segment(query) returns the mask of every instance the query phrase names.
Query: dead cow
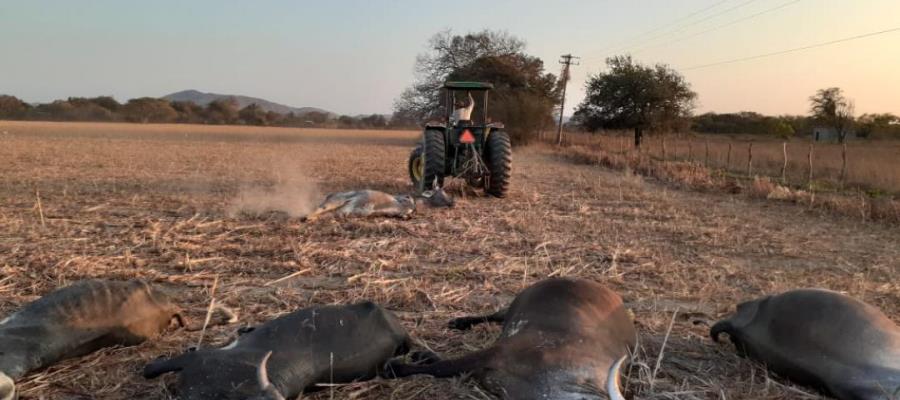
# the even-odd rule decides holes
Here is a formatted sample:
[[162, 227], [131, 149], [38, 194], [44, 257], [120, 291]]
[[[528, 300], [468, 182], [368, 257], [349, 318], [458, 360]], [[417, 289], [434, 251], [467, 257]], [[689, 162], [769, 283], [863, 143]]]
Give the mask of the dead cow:
[[389, 362], [385, 368], [386, 378], [401, 377], [417, 374], [426, 374], [438, 377], [448, 377], [472, 373], [487, 390], [504, 399], [600, 399], [611, 366], [635, 346], [636, 334], [634, 324], [621, 299], [615, 292], [597, 283], [585, 280], [556, 278], [542, 281], [526, 289], [517, 296], [508, 309], [486, 316], [457, 318], [449, 322], [450, 328], [463, 330], [483, 322], [503, 322], [501, 337], [491, 347], [456, 359], [442, 360], [430, 353], [420, 353], [413, 357], [424, 361], [417, 364], [405, 364], [396, 360]]
[[143, 376], [149, 379], [168, 372], [179, 372], [178, 397], [187, 400], [212, 399], [241, 399], [254, 398], [267, 399], [294, 398], [304, 392], [316, 390], [316, 383], [342, 383], [370, 379], [378, 375], [383, 364], [393, 356], [406, 353], [409, 347], [409, 337], [393, 314], [370, 302], [343, 306], [323, 306], [299, 310], [253, 328], [242, 330], [237, 340], [222, 348], [190, 351], [172, 359], [161, 359], [146, 365]]
[[736, 313], [728, 319], [718, 322], [711, 328], [710, 335], [717, 342], [721, 333], [727, 333], [740, 353], [765, 364], [771, 370], [799, 384], [815, 387], [843, 400], [887, 400], [900, 393], [900, 328], [878, 309], [855, 299], [832, 291], [817, 289], [800, 289], [739, 304]]
[[373, 190], [363, 190], [337, 193], [329, 195], [318, 208], [302, 219], [306, 221], [311, 221], [327, 214], [333, 214], [340, 217], [356, 216], [361, 217], [387, 217], [408, 218], [420, 207], [453, 207], [454, 203], [453, 199], [441, 189], [425, 191], [421, 196], [403, 195], [395, 195]]
[[180, 308], [171, 302], [169, 297], [145, 283], [137, 281], [117, 282], [112, 281], [88, 280], [55, 291], [25, 306], [20, 310], [0, 322], [0, 400], [14, 398], [14, 388], [11, 379], [17, 379], [31, 371], [45, 367], [64, 359], [85, 355], [105, 347], [117, 345], [135, 345], [155, 336], [167, 328], [173, 319], [180, 319]]

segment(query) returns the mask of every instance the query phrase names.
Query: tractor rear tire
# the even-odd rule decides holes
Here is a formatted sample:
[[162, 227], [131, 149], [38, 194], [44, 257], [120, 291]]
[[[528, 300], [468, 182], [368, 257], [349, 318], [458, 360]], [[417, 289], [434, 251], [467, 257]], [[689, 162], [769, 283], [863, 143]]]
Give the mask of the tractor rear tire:
[[423, 135], [424, 155], [424, 181], [422, 186], [417, 185], [417, 189], [430, 190], [436, 181], [438, 186], [442, 187], [444, 183], [444, 177], [446, 169], [446, 157], [445, 136], [443, 132], [439, 130], [429, 130], [425, 131]]
[[497, 130], [490, 133], [486, 141], [485, 148], [485, 162], [489, 171], [489, 175], [485, 189], [488, 194], [498, 198], [505, 198], [507, 193], [511, 174], [512, 154], [511, 142], [508, 134], [504, 131]]

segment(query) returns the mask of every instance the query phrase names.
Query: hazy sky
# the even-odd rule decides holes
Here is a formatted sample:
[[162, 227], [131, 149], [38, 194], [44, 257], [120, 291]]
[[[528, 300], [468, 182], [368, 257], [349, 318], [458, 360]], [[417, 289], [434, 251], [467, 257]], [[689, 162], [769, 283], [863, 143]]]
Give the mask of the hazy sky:
[[[389, 112], [394, 98], [412, 81], [415, 55], [425, 50], [425, 41], [436, 32], [447, 28], [459, 33], [489, 29], [505, 30], [526, 40], [530, 54], [541, 57], [550, 71], [558, 73], [558, 56], [569, 52], [582, 57], [569, 88], [568, 110], [582, 99], [585, 75], [603, 70], [605, 57], [632, 51], [639, 61], [668, 63], [676, 69], [787, 49], [877, 31], [900, 27], [900, 0], [742, 0], [444, 1], [151, 1], [87, 1], [0, 0], [0, 92], [18, 96], [32, 103], [73, 96], [113, 95], [121, 101], [140, 96], [158, 96], [185, 89], [256, 96], [295, 106], [315, 106], [347, 114]], [[772, 114], [807, 112], [807, 97], [821, 87], [840, 86], [856, 101], [857, 112], [900, 112], [900, 31], [879, 36], [781, 56], [683, 72], [699, 95], [699, 110], [723, 112], [749, 110]], [[724, 28], [682, 40], [676, 40], [785, 4], [782, 8]]]

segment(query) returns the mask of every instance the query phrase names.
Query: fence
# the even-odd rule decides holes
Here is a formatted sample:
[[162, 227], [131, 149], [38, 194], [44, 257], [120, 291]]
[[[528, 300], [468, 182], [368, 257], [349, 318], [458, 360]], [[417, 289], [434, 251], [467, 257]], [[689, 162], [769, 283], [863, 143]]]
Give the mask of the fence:
[[[854, 141], [844, 144], [814, 142], [807, 140], [784, 141], [720, 135], [656, 135], [646, 137], [640, 151], [645, 154], [658, 160], [693, 162], [737, 176], [768, 176], [793, 185], [805, 185], [817, 190], [833, 190], [841, 188], [860, 188], [867, 191], [900, 194], [900, 141]], [[592, 146], [599, 146], [605, 150], [616, 153], [634, 152], [633, 136], [625, 134], [598, 134], [570, 133], [566, 136], [565, 144]]]

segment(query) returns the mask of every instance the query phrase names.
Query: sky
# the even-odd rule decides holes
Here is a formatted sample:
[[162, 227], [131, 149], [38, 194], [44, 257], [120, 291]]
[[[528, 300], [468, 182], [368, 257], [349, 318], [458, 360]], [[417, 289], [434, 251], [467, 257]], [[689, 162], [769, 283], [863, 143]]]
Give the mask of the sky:
[[682, 72], [698, 95], [697, 112], [757, 111], [767, 114], [805, 114], [808, 110], [808, 97], [818, 89], [838, 86], [855, 102], [857, 113], [890, 112], [900, 115], [900, 31], [779, 56], [696, 69], [690, 67], [784, 50], [900, 27], [900, 0], [557, 0], [427, 1], [423, 0], [243, 1], [98, 1], [0, 0], [0, 93], [15, 95], [29, 102], [43, 102], [71, 96], [112, 95], [120, 101], [143, 96], [161, 96], [184, 89], [254, 96], [293, 106], [313, 106], [344, 114], [390, 113], [394, 99], [413, 81], [415, 56], [425, 51], [428, 37], [447, 28], [458, 34], [486, 29], [505, 31], [526, 40], [528, 53], [541, 58], [549, 72], [559, 73], [559, 56], [568, 53], [582, 57], [573, 70], [567, 98], [567, 115], [582, 100], [587, 76], [604, 71], [606, 57], [628, 53], [644, 64], [664, 63]]

